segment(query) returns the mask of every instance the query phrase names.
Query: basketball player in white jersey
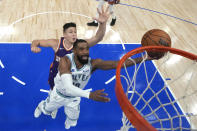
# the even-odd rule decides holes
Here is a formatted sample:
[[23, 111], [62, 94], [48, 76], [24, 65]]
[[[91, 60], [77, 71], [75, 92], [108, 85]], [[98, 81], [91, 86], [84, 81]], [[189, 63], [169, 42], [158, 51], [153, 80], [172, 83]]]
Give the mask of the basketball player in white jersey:
[[[98, 69], [107, 70], [114, 69], [117, 67], [118, 61], [106, 61], [99, 59], [93, 59], [89, 58], [89, 46], [86, 40], [79, 39], [74, 43], [73, 48], [73, 53], [67, 55], [61, 58], [58, 69], [58, 73], [55, 78], [55, 85], [50, 95], [50, 99], [47, 99], [40, 102], [37, 109], [36, 108], [37, 112], [42, 112], [46, 115], [50, 115], [53, 111], [63, 106], [65, 107], [67, 117], [65, 123], [65, 128], [68, 129], [72, 126], [76, 126], [80, 111], [79, 109], [80, 103], [80, 97], [83, 97], [97, 101], [104, 102], [109, 102], [110, 100], [104, 92], [104, 89], [100, 90], [97, 90], [93, 92], [89, 92], [85, 90], [83, 90], [87, 83], [93, 72]], [[131, 60], [126, 60], [125, 65], [127, 66], [131, 66], [142, 61], [144, 59], [140, 57], [135, 59], [134, 58], [135, 63]], [[149, 57], [148, 56], [147, 60], [153, 59]]]
[[[116, 22], [116, 16], [114, 10], [114, 6], [115, 4], [119, 4], [120, 0], [99, 0], [99, 3], [97, 8], [99, 9], [97, 10], [101, 10], [101, 7], [105, 4], [103, 3], [108, 2], [109, 8], [110, 14], [111, 12], [112, 19], [110, 23], [111, 26], [114, 26]], [[100, 23], [96, 21], [98, 20], [93, 20], [93, 21], [86, 24], [89, 26], [98, 26], [99, 24]], [[96, 16], [97, 17], [100, 15], [97, 13]]]
[[[31, 46], [31, 51], [35, 53], [37, 53], [41, 51], [40, 47], [50, 47], [54, 50], [55, 54], [54, 60], [51, 65], [49, 73], [48, 82], [50, 86], [50, 89], [53, 90], [54, 84], [54, 79], [58, 71], [58, 67], [60, 58], [72, 52], [73, 44], [77, 39], [77, 33], [76, 24], [71, 22], [70, 23], [66, 23], [63, 27], [63, 37], [62, 37], [59, 39], [55, 39], [37, 40], [33, 40]], [[95, 44], [99, 42], [103, 39], [106, 29], [106, 23], [109, 17], [109, 7], [108, 7], [104, 10], [103, 6], [101, 11], [98, 10], [99, 17], [97, 18], [95, 18], [100, 24], [95, 36], [94, 36], [91, 38], [86, 40], [88, 43], [90, 47], [95, 45]], [[55, 118], [56, 116], [57, 111], [52, 113], [52, 118]]]

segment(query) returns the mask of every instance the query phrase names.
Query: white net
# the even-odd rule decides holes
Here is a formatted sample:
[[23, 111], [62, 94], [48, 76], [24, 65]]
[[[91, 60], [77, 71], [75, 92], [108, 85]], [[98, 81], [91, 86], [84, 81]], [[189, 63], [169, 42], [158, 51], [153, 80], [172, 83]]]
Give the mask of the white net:
[[[121, 83], [128, 98], [131, 103], [140, 114], [144, 118], [154, 127], [158, 130], [165, 131], [188, 131], [197, 129], [197, 66], [197, 62], [181, 56], [175, 54], [169, 53], [162, 58], [162, 59], [154, 61], [155, 63], [148, 61], [145, 62], [145, 58], [142, 62], [132, 67], [126, 67], [121, 70]], [[122, 126], [119, 131], [135, 130], [131, 123], [122, 112]], [[141, 55], [147, 56], [145, 52], [132, 56], [128, 59], [131, 59]]]

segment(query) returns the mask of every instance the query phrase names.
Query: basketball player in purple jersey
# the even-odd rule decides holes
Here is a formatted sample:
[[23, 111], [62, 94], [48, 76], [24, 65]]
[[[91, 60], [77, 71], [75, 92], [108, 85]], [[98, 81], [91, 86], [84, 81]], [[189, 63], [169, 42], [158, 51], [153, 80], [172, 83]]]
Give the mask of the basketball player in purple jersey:
[[[31, 51], [35, 53], [38, 53], [42, 50], [38, 47], [50, 47], [54, 50], [55, 54], [54, 60], [51, 65], [49, 75], [48, 81], [50, 86], [50, 89], [53, 90], [54, 84], [54, 79], [58, 71], [58, 67], [60, 58], [66, 55], [66, 54], [70, 54], [72, 52], [73, 44], [77, 39], [77, 35], [76, 24], [71, 22], [72, 23], [66, 23], [63, 27], [63, 37], [61, 37], [59, 41], [59, 39], [53, 39], [37, 40], [33, 40], [31, 46]], [[98, 21], [100, 23], [99, 26], [98, 31], [97, 29], [96, 35], [89, 39], [86, 39], [90, 47], [93, 46], [102, 40], [104, 36], [106, 29], [106, 23], [108, 19], [110, 14], [108, 10], [109, 10], [109, 7], [108, 7], [104, 10], [103, 6], [102, 9], [103, 10], [98, 10], [99, 17], [95, 18], [94, 19]], [[54, 112], [54, 115], [52, 112], [52, 118], [55, 118], [56, 116], [56, 112]]]

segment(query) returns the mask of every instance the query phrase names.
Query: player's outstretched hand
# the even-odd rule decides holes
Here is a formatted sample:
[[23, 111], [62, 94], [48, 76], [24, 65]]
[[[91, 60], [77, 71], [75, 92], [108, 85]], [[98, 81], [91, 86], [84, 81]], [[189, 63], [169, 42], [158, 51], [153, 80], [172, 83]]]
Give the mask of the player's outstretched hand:
[[37, 53], [41, 52], [41, 49], [38, 47], [31, 47], [31, 51], [35, 53]]
[[110, 15], [109, 10], [109, 5], [104, 11], [104, 9], [103, 5], [100, 11], [97, 7], [97, 11], [99, 15], [99, 17], [98, 18], [94, 17], [93, 19], [97, 21], [102, 24], [102, 23], [106, 23]]
[[[144, 54], [144, 58], [146, 58], [146, 60], [158, 60], [163, 57], [164, 54], [161, 53], [160, 54], [156, 52], [155, 55], [150, 56], [150, 55], [147, 54]], [[146, 56], [147, 55], [147, 56]], [[147, 58], [146, 57], [147, 57]]]
[[109, 95], [106, 93], [104, 93], [104, 89], [100, 90], [97, 90], [93, 92], [90, 92], [90, 94], [89, 98], [95, 101], [105, 102], [109, 102], [110, 100], [110, 98], [104, 97]]
[[33, 39], [31, 46], [31, 51], [35, 53], [39, 53], [41, 50], [42, 49], [38, 47], [40, 43], [38, 42], [40, 41], [34, 40]]

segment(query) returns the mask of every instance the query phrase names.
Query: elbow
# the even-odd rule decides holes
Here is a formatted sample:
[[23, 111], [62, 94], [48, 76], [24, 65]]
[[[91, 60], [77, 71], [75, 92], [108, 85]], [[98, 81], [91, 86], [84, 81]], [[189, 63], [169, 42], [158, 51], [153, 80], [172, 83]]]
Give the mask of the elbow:
[[100, 38], [99, 38], [97, 43], [103, 40], [103, 37], [102, 37]]
[[97, 42], [102, 41], [104, 37], [105, 33], [105, 30], [104, 32], [101, 33], [101, 32], [96, 35]]

